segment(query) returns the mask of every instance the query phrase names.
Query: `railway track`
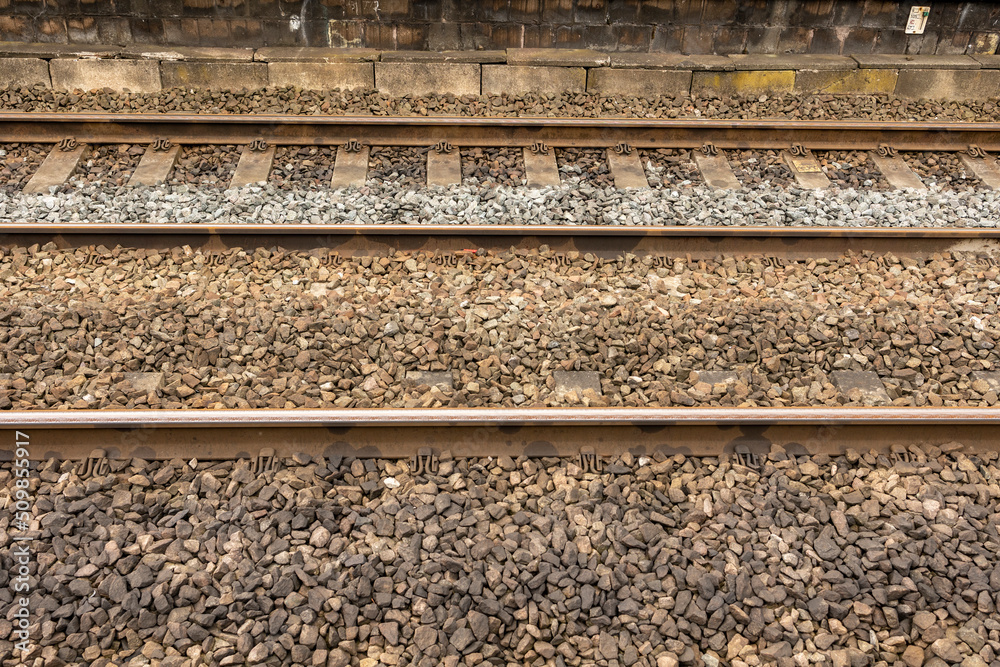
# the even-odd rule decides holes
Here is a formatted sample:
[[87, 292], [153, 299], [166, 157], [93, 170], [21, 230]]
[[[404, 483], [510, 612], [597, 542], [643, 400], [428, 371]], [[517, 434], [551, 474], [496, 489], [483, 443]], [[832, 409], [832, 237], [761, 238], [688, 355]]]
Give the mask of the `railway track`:
[[[270, 447], [285, 456], [300, 451], [405, 458], [424, 448], [464, 455], [577, 455], [583, 446], [603, 457], [654, 451], [704, 455], [741, 446], [763, 455], [772, 443], [809, 453], [867, 447], [885, 450], [902, 443], [938, 443], [959, 438], [975, 447], [995, 448], [996, 414], [989, 408], [839, 408], [729, 409], [707, 408], [475, 410], [213, 411], [76, 412], [6, 411], [0, 414], [4, 429], [30, 429], [43, 435], [45, 454], [78, 459], [97, 448], [119, 456], [232, 458]], [[447, 146], [499, 146], [524, 148], [527, 163], [560, 147], [606, 148], [616, 178], [636, 165], [635, 148], [704, 148], [703, 172], [725, 170], [712, 149], [785, 148], [788, 166], [806, 181], [817, 174], [809, 168], [810, 149], [871, 150], [888, 172], [900, 165], [892, 150], [967, 151], [967, 163], [980, 165], [984, 175], [997, 167], [984, 151], [1000, 149], [1000, 124], [748, 121], [298, 117], [0, 113], [0, 141], [58, 142], [40, 171], [67, 176], [86, 145], [105, 143], [149, 143], [143, 162], [163, 168], [176, 158], [179, 146], [216, 143], [246, 146], [234, 179], [248, 182], [250, 170], [265, 180], [275, 145], [339, 145], [338, 157], [379, 145], [440, 146], [437, 155], [447, 155]], [[978, 256], [986, 268], [995, 265], [996, 228], [894, 229], [659, 227], [476, 226], [240, 225], [116, 225], [25, 222], [0, 226], [0, 248], [52, 245], [61, 249], [87, 249], [89, 266], [115, 265], [114, 255], [101, 247], [165, 249], [187, 246], [210, 258], [241, 248], [278, 248], [336, 261], [418, 252], [440, 257], [444, 266], [477, 248], [488, 254], [546, 246], [559, 258], [586, 254], [612, 261], [627, 255], [652, 258], [651, 266], [668, 266], [679, 258], [762, 257], [775, 264], [863, 253], [921, 258], [956, 251]]]
[[427, 184], [452, 185], [463, 181], [459, 149], [472, 147], [522, 149], [527, 185], [534, 187], [560, 184], [555, 149], [604, 149], [615, 185], [624, 188], [649, 186], [638, 149], [695, 149], [694, 160], [705, 182], [713, 188], [737, 188], [741, 185], [723, 151], [741, 149], [780, 150], [785, 167], [802, 188], [825, 188], [830, 184], [811, 151], [868, 151], [875, 166], [892, 188], [925, 188], [920, 178], [897, 152], [961, 152], [962, 165], [988, 188], [1000, 188], [1000, 169], [987, 152], [1000, 150], [1000, 123], [746, 120], [408, 117], [245, 115], [115, 114], [4, 112], [0, 114], [0, 142], [51, 143], [55, 146], [25, 188], [25, 192], [44, 192], [65, 182], [79, 165], [86, 145], [133, 144], [148, 146], [129, 184], [148, 185], [166, 181], [182, 146], [215, 145], [242, 145], [242, 152], [229, 184], [234, 187], [267, 181], [277, 146], [338, 146], [331, 187], [364, 186], [371, 147], [419, 147], [427, 150]]
[[[558, 654], [569, 664], [727, 665], [736, 658], [818, 662], [828, 653], [838, 665], [913, 663], [914, 650], [976, 665], [995, 657], [997, 467], [1000, 381], [990, 289], [997, 276], [996, 228], [890, 229], [558, 226], [72, 225], [26, 221], [0, 226], [0, 399], [53, 398], [46, 409], [0, 409], [0, 459], [35, 460], [29, 494], [0, 493], [22, 522], [0, 525], [19, 548], [3, 564], [34, 588], [18, 610], [35, 645], [21, 656], [59, 664], [328, 664], [540, 664]], [[293, 399], [352, 400], [387, 368], [429, 398], [475, 400], [472, 383], [524, 399], [539, 358], [591, 361], [576, 345], [584, 333], [611, 328], [616, 317], [652, 347], [645, 324], [662, 333], [669, 354], [703, 346], [700, 357], [677, 361], [704, 405], [647, 407], [671, 393], [666, 370], [650, 370], [667, 355], [637, 347], [591, 371], [565, 371], [560, 381], [587, 400], [642, 398], [617, 407], [379, 407], [268, 408], [288, 394], [250, 385], [275, 367], [251, 358], [257, 349], [296, 360], [271, 376], [271, 388], [310, 385]], [[835, 379], [847, 405], [741, 406], [738, 390], [751, 375], [716, 368], [736, 347], [741, 364], [769, 369], [751, 376], [772, 385], [774, 400], [791, 403], [828, 387], [787, 381], [804, 369], [780, 370], [783, 356], [856, 357]], [[159, 154], [186, 141], [140, 119], [125, 140], [111, 119], [65, 125], [61, 114], [46, 127], [0, 125], [10, 141], [98, 140], [158, 142]], [[270, 127], [257, 116], [209, 139], [229, 142], [361, 142], [347, 122]], [[563, 337], [544, 317], [520, 327], [542, 352], [503, 350], [512, 336], [467, 347], [516, 298], [522, 312], [570, 311]], [[512, 124], [489, 141], [556, 142], [570, 124]], [[414, 309], [387, 286], [395, 284], [451, 326], [411, 339]], [[981, 148], [1000, 149], [991, 129], [945, 131], [933, 150], [960, 150], [973, 135]], [[423, 146], [449, 137], [435, 120], [380, 136]], [[640, 142], [639, 123], [578, 139], [615, 155], [618, 141]], [[875, 150], [884, 139], [904, 149], [909, 127], [837, 139]], [[689, 127], [661, 125], [648, 141], [705, 141]], [[282, 352], [245, 323], [270, 309]], [[824, 326], [755, 331], [754, 323], [793, 320], [804, 311]], [[861, 407], [861, 394], [883, 401], [936, 397], [942, 405]], [[248, 401], [251, 389], [256, 405], [195, 410], [181, 400], [212, 394], [219, 405]], [[319, 378], [306, 373], [338, 362], [332, 346], [364, 352]], [[79, 409], [92, 393], [130, 405], [113, 409]], [[753, 135], [752, 124], [728, 124], [728, 147]], [[622, 278], [585, 293], [587, 273]], [[183, 359], [188, 349], [209, 338], [222, 341], [194, 358]], [[472, 122], [469, 136], [481, 146], [489, 126]], [[788, 131], [773, 140], [822, 147]], [[435, 355], [427, 343], [461, 342]], [[694, 301], [714, 302], [716, 311], [696, 311]], [[621, 332], [587, 343], [594, 351]], [[13, 487], [14, 463], [0, 466]], [[734, 404], [709, 406], [713, 394]]]

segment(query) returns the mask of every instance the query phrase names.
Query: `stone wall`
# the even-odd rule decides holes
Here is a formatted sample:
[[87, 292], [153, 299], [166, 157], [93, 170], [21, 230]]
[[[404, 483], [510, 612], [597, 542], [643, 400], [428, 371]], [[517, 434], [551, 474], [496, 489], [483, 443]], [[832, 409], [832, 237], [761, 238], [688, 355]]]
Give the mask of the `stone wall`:
[[1000, 36], [1000, 4], [989, 2], [934, 2], [925, 35], [905, 35], [904, 28], [910, 4], [869, 0], [243, 0], [0, 0], [0, 41], [90, 44], [241, 47], [288, 46], [366, 47], [383, 50], [459, 50], [525, 48], [588, 48], [632, 52], [679, 52], [691, 54], [776, 53], [850, 54], [854, 53], [995, 54]]

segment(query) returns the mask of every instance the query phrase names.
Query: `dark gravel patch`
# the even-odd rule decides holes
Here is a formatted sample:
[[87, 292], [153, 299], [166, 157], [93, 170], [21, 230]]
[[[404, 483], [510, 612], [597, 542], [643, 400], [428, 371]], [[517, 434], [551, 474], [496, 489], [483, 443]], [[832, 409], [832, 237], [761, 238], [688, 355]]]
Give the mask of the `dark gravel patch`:
[[956, 190], [967, 190], [985, 187], [978, 177], [970, 170], [966, 169], [958, 154], [934, 152], [900, 152], [899, 154], [906, 163], [921, 179], [928, 186], [936, 185], [945, 189]]
[[753, 150], [733, 150], [725, 152], [728, 160], [733, 169], [734, 173], [744, 187], [757, 187], [764, 184], [776, 187], [788, 187], [796, 184], [794, 177], [791, 173], [781, 156], [779, 151], [767, 150], [763, 151]]
[[3, 145], [0, 149], [5, 153], [0, 158], [0, 189], [10, 194], [21, 190], [27, 183], [40, 166], [52, 148], [52, 144], [33, 144], [15, 143]]
[[418, 147], [372, 147], [369, 156], [369, 164], [368, 179], [380, 182], [394, 183], [404, 187], [424, 187], [427, 182], [427, 149]]
[[117, 187], [126, 185], [138, 165], [145, 150], [144, 146], [127, 144], [98, 145], [90, 149], [81, 160], [71, 180], [87, 183], [97, 183], [111, 187]]
[[482, 184], [487, 183], [506, 186], [520, 186], [525, 184], [525, 169], [523, 157], [523, 150], [519, 148], [473, 148], [461, 150], [463, 180], [475, 178]]
[[308, 189], [329, 188], [333, 174], [337, 148], [312, 146], [296, 147], [281, 146], [276, 148], [269, 182], [285, 189]]
[[651, 187], [687, 188], [705, 185], [700, 173], [692, 157], [692, 151], [680, 149], [639, 149], [639, 156]]
[[577, 180], [581, 183], [600, 188], [614, 187], [614, 180], [607, 162], [606, 151], [602, 149], [593, 149], [555, 148], [556, 158], [562, 181], [572, 181]]
[[861, 151], [815, 151], [814, 155], [833, 185], [843, 188], [852, 188], [858, 190], [878, 190], [882, 191], [891, 189], [889, 184], [870, 158], [867, 152]]
[[179, 185], [183, 184], [205, 186], [228, 187], [240, 158], [242, 147], [231, 145], [220, 145], [218, 146], [184, 146], [181, 150], [174, 168], [168, 181], [169, 185]]

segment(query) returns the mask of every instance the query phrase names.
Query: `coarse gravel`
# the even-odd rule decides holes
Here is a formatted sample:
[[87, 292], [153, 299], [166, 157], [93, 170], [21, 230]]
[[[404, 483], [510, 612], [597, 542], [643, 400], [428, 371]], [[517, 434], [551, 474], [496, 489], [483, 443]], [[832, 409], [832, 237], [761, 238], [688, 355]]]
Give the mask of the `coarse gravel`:
[[[917, 259], [864, 253], [775, 265], [766, 258], [673, 259], [654, 266], [652, 257], [555, 256], [546, 246], [524, 251], [461, 253], [445, 263], [420, 252], [343, 259], [316, 252], [235, 249], [213, 255], [176, 247], [170, 251], [86, 248], [62, 251], [50, 246], [4, 250], [0, 263], [0, 409], [388, 407], [596, 405], [617, 406], [762, 406], [867, 404], [996, 406], [999, 376], [998, 266], [968, 252]], [[837, 381], [840, 370], [876, 373], [886, 392], [881, 398], [854, 394]], [[562, 370], [597, 372], [600, 387], [568, 392], [556, 387], [554, 373]], [[413, 371], [450, 372], [453, 388], [403, 382]], [[161, 374], [154, 388], [135, 386], [128, 373]], [[730, 377], [704, 381], [703, 371], [725, 371]]]
[[405, 116], [455, 115], [466, 116], [559, 116], [598, 117], [603, 116], [673, 118], [785, 118], [796, 119], [941, 120], [976, 122], [1000, 120], [1000, 107], [997, 99], [954, 102], [900, 99], [890, 95], [842, 95], [820, 94], [673, 97], [663, 96], [652, 98], [608, 97], [587, 93], [461, 96], [441, 95], [390, 97], [371, 91], [313, 91], [286, 87], [247, 92], [208, 91], [177, 88], [153, 93], [116, 93], [110, 90], [60, 92], [45, 87], [0, 89], [0, 109], [23, 111], [80, 111], [138, 113], [143, 112], [215, 114], [245, 114], [249, 113]]
[[426, 185], [427, 179], [427, 150], [415, 147], [371, 147], [369, 155], [369, 163], [368, 180], [377, 185], [386, 184], [386, 185], [397, 184], [403, 187], [422, 187]]
[[[764, 186], [728, 191], [688, 185], [631, 190], [589, 186], [587, 170], [562, 172], [567, 181], [559, 187], [537, 189], [469, 183], [445, 188], [411, 188], [372, 182], [361, 188], [331, 190], [328, 186], [288, 189], [271, 185], [224, 189], [239, 153], [232, 152], [233, 162], [221, 166], [189, 160], [192, 170], [177, 173], [172, 185], [132, 188], [77, 184], [51, 194], [0, 193], [0, 222], [202, 223], [301, 224], [484, 224], [657, 226], [661, 225], [726, 226], [945, 227], [953, 226], [991, 228], [1000, 220], [1000, 193], [986, 190], [953, 191], [932, 187], [930, 192], [835, 189], [819, 191]], [[200, 179], [204, 185], [179, 184], [179, 180]], [[593, 177], [608, 182], [611, 174], [597, 173]]]
[[737, 178], [744, 187], [752, 188], [763, 184], [767, 184], [779, 187], [792, 187], [795, 183], [794, 177], [781, 156], [779, 151], [769, 150], [755, 150], [750, 149], [725, 151], [727, 160], [732, 167]]
[[693, 160], [691, 151], [680, 149], [639, 149], [638, 154], [649, 183], [651, 187], [682, 188], [688, 188], [703, 185], [703, 179], [697, 166]]
[[812, 154], [820, 164], [822, 169], [833, 185], [843, 189], [851, 188], [860, 191], [888, 191], [892, 188], [865, 151], [816, 151]]
[[169, 185], [194, 185], [212, 188], [224, 188], [229, 185], [243, 149], [235, 145], [220, 145], [196, 146], [184, 145], [180, 152], [168, 180]]
[[493, 148], [487, 147], [461, 149], [461, 164], [463, 181], [470, 181], [476, 184], [487, 184], [507, 186], [518, 186], [525, 184], [525, 169], [523, 155], [523, 149], [508, 147]]
[[568, 184], [586, 186], [593, 188], [614, 188], [614, 180], [609, 168], [606, 155], [607, 151], [603, 149], [556, 148], [555, 153], [556, 160], [562, 181]]
[[937, 185], [945, 189], [964, 190], [979, 188], [984, 186], [978, 177], [964, 166], [959, 155], [954, 153], [928, 152], [908, 152], [898, 154], [910, 168], [927, 185]]
[[0, 150], [0, 192], [11, 193], [20, 191], [36, 171], [52, 148], [52, 144], [36, 144], [14, 143], [4, 145]]
[[[75, 462], [43, 461], [29, 483], [37, 514], [31, 525], [31, 664], [142, 665], [293, 665], [430, 667], [436, 665], [694, 667], [822, 664], [993, 667], [1000, 663], [1000, 550], [1000, 469], [995, 452], [975, 452], [954, 441], [936, 446], [900, 446], [893, 458], [873, 452], [795, 457], [775, 445], [755, 470], [723, 458], [624, 455], [593, 475], [568, 459], [455, 458], [443, 452], [437, 473], [412, 475], [403, 461], [297, 455], [258, 471], [248, 461], [110, 460], [93, 475]], [[7, 585], [17, 565], [11, 548], [0, 553], [0, 579]], [[0, 467], [0, 492], [8, 499], [14, 480], [12, 463]], [[10, 656], [14, 646], [9, 632], [0, 637], [0, 651]], [[2, 586], [0, 601], [13, 608], [13, 585]], [[13, 532], [9, 517], [2, 517], [0, 528]]]
[[320, 189], [329, 187], [333, 174], [336, 152], [336, 148], [313, 146], [281, 146], [276, 147], [271, 171], [269, 175], [269, 182], [283, 189]]

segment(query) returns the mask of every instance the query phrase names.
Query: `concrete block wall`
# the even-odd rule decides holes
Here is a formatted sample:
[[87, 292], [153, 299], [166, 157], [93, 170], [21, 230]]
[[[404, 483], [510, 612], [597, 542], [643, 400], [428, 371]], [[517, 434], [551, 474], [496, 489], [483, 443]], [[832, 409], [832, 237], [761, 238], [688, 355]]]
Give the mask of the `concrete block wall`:
[[553, 94], [586, 92], [609, 97], [777, 95], [820, 93], [847, 94], [891, 94], [899, 97], [958, 100], [1000, 98], [1000, 55], [925, 56], [900, 54], [808, 55], [706, 55], [605, 53], [582, 49], [521, 49], [463, 52], [378, 51], [369, 49], [266, 47], [258, 50], [178, 47], [170, 49], [85, 47], [0, 43], [0, 78], [19, 86], [38, 86], [62, 90], [109, 89], [148, 94], [175, 87], [239, 91], [288, 86], [317, 90], [373, 89], [387, 96], [442, 94], [462, 96], [538, 93]]
[[691, 54], [788, 53], [822, 53], [993, 54], [1000, 42], [1000, 4], [993, 2], [933, 2], [927, 29], [924, 35], [906, 35], [904, 29], [911, 3], [871, 0], [384, 0], [115, 0], [17, 0], [0, 3], [0, 41], [93, 44], [234, 47], [287, 46], [332, 47], [367, 47], [382, 50], [467, 50], [521, 48], [589, 48], [625, 52], [677, 52]]

